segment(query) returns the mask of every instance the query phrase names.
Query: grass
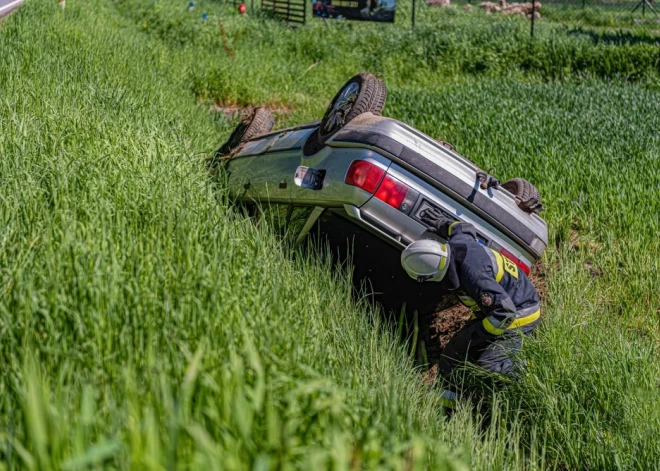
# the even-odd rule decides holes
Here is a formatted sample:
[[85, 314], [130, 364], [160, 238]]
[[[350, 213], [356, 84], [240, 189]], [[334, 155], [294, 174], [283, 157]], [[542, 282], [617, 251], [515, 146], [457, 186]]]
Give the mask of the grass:
[[[619, 47], [567, 35], [526, 43], [522, 59], [504, 41], [489, 46], [489, 33], [522, 40], [524, 22], [485, 23], [468, 32], [460, 14], [439, 28], [345, 24], [292, 30], [265, 18], [243, 19], [217, 4], [198, 2], [212, 17], [206, 24], [185, 12], [185, 2], [69, 1], [64, 12], [49, 2], [32, 1], [0, 24], [0, 228], [0, 469], [166, 468], [223, 469], [391, 468], [396, 469], [654, 469], [660, 461], [660, 426], [657, 310], [660, 148], [656, 45], [640, 44]], [[518, 382], [505, 383], [478, 408], [468, 403], [447, 422], [434, 389], [425, 388], [409, 354], [371, 308], [352, 301], [347, 274], [331, 272], [322, 247], [318, 258], [289, 250], [272, 232], [267, 218], [256, 225], [233, 212], [204, 170], [203, 160], [228, 134], [233, 124], [207, 110], [214, 103], [287, 105], [292, 112], [278, 116], [280, 126], [318, 117], [332, 94], [349, 75], [366, 68], [384, 76], [390, 91], [386, 112], [454, 145], [482, 168], [497, 167], [500, 178], [522, 176], [536, 183], [544, 196], [552, 243], [545, 258], [549, 287], [542, 330], [524, 348], [528, 367]], [[612, 62], [575, 66], [591, 54]], [[215, 21], [220, 18], [225, 28], [224, 41]]]

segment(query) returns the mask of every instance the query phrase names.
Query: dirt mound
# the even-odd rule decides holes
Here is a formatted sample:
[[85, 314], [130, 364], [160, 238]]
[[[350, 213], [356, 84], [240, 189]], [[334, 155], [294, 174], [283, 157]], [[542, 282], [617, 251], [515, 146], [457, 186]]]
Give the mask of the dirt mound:
[[450, 0], [427, 0], [426, 4], [429, 6], [434, 7], [447, 7], [451, 6]]
[[535, 18], [540, 18], [539, 11], [543, 5], [539, 2], [531, 3], [507, 3], [506, 0], [502, 0], [498, 3], [485, 1], [479, 4], [479, 7], [486, 10], [486, 13], [490, 14], [494, 12], [499, 12], [505, 15], [512, 15], [516, 14], [529, 17], [534, 11]]

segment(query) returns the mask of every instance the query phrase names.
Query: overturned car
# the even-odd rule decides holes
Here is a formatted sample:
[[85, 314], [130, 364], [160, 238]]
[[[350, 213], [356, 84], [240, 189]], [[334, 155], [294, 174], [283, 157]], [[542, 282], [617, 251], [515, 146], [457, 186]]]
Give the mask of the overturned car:
[[387, 244], [394, 256], [428, 229], [419, 216], [428, 208], [436, 208], [452, 219], [469, 222], [476, 227], [479, 241], [503, 255], [528, 274], [532, 265], [541, 257], [548, 243], [547, 224], [538, 214], [542, 209], [539, 192], [532, 184], [520, 178], [501, 183], [456, 152], [450, 144], [436, 140], [397, 120], [381, 116], [387, 92], [382, 81], [368, 73], [361, 73], [350, 79], [334, 97], [321, 121], [307, 123], [291, 128], [273, 131], [274, 119], [266, 109], [258, 108], [240, 123], [228, 141], [218, 151], [212, 161], [222, 164], [230, 194], [238, 201], [248, 203], [254, 202], [281, 207], [287, 218], [301, 222], [296, 227], [297, 241], [302, 241], [321, 219], [325, 221], [325, 230], [341, 227], [340, 236], [352, 227], [367, 241], [377, 239], [385, 244], [367, 242], [381, 254]]

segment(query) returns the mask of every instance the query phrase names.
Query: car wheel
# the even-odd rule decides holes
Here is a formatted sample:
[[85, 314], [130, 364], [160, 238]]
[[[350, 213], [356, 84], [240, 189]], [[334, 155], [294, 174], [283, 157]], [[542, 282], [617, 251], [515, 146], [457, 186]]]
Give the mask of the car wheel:
[[543, 209], [540, 200], [540, 193], [536, 187], [528, 181], [521, 178], [514, 178], [503, 183], [501, 186], [515, 196], [517, 205], [524, 211], [528, 213], [540, 213]]
[[331, 102], [324, 116], [318, 129], [318, 140], [322, 145], [341, 128], [353, 119], [363, 113], [370, 112], [376, 115], [380, 115], [385, 104], [386, 96], [386, 88], [383, 82], [370, 73], [364, 72], [353, 76], [340, 90]]
[[226, 156], [231, 155], [241, 148], [247, 142], [258, 135], [270, 132], [274, 126], [274, 116], [266, 108], [258, 107], [242, 120], [232, 133], [228, 140], [220, 148], [216, 153], [216, 156]]

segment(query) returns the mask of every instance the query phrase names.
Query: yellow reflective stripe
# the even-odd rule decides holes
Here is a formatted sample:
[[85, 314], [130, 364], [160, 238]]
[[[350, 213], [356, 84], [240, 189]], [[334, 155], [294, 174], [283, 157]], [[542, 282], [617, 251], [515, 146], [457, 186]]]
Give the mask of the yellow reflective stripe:
[[534, 313], [519, 319], [515, 319], [506, 329], [502, 329], [494, 326], [487, 316], [483, 319], [482, 323], [486, 331], [494, 335], [499, 335], [503, 334], [507, 330], [511, 330], [517, 328], [519, 328], [534, 322], [540, 318], [540, 309]]
[[442, 406], [446, 409], [455, 409], [457, 406], [456, 401], [442, 397], [441, 398], [441, 402]]
[[460, 221], [455, 221], [449, 225], [448, 230], [448, 236], [450, 236], [452, 235], [452, 231], [454, 226], [460, 223]]
[[[447, 262], [447, 257], [441, 257], [439, 269], [442, 270], [444, 269]], [[445, 244], [441, 244], [442, 248], [442, 249], [446, 254], [447, 252], [447, 248]]]
[[540, 318], [540, 309], [534, 313], [519, 319], [514, 320], [510, 325], [508, 329], [518, 328], [532, 323]]
[[476, 302], [471, 298], [467, 296], [458, 296], [461, 303], [475, 312], [479, 312], [480, 308]]
[[459, 399], [458, 394], [447, 390], [443, 389], [440, 395], [441, 401], [443, 407], [449, 409], [454, 409], [457, 405], [457, 400]]
[[494, 335], [500, 335], [502, 334], [507, 330], [495, 327], [491, 322], [488, 317], [487, 317], [483, 319], [482, 324], [486, 331]]
[[497, 265], [497, 272], [495, 277], [495, 281], [499, 283], [502, 279], [504, 275], [504, 263], [502, 255], [490, 249], [495, 256], [496, 261]]

